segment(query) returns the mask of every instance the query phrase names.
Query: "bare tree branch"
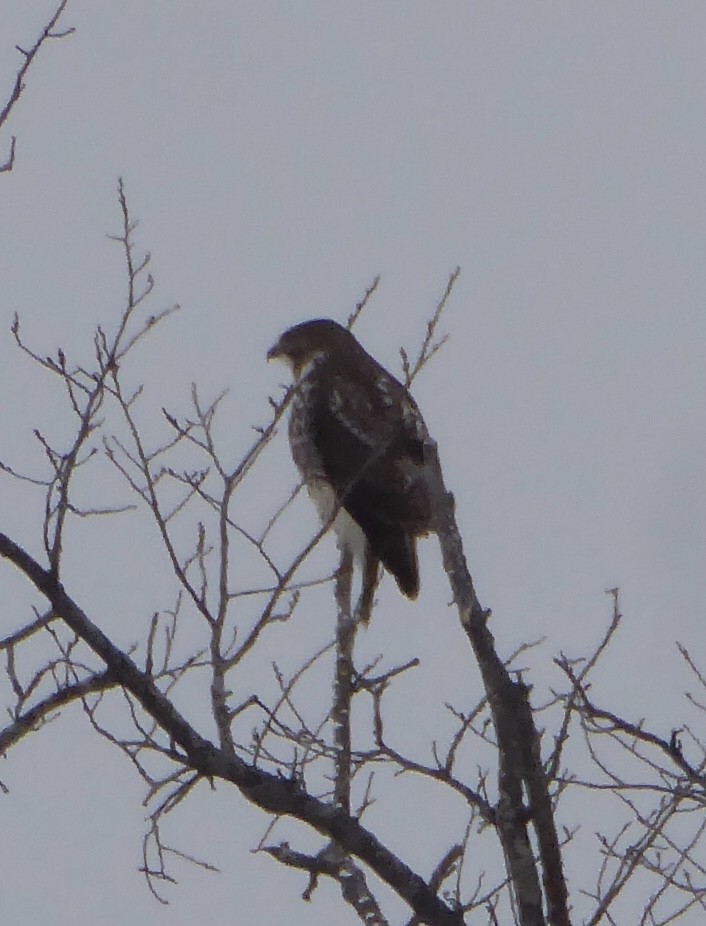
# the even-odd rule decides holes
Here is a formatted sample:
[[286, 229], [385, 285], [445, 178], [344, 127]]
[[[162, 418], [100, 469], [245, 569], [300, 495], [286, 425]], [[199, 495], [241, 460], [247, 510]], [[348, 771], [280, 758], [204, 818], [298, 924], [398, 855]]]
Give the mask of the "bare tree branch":
[[359, 858], [371, 867], [385, 883], [398, 893], [425, 922], [438, 926], [460, 926], [460, 915], [441, 901], [428, 887], [424, 880], [387, 849], [354, 818], [342, 811], [303, 792], [296, 781], [288, 781], [249, 765], [236, 756], [227, 755], [204, 738], [194, 729], [159, 690], [151, 679], [93, 623], [67, 593], [50, 570], [44, 569], [25, 551], [4, 534], [0, 532], [0, 555], [14, 564], [48, 600], [68, 625], [104, 663], [115, 680], [134, 696], [143, 708], [180, 748], [184, 763], [202, 776], [221, 779], [235, 785], [248, 800], [270, 813], [293, 816], [334, 841], [346, 852]]
[[[0, 111], [0, 130], [4, 127], [21, 96], [26, 86], [25, 81], [30, 68], [44, 43], [51, 39], [58, 39], [66, 37], [74, 32], [76, 28], [72, 27], [56, 32], [56, 26], [68, 3], [68, 0], [61, 0], [53, 15], [38, 37], [33, 46], [27, 49], [16, 46], [24, 60], [16, 75], [14, 86], [7, 101]], [[14, 166], [16, 147], [16, 137], [12, 136], [8, 158], [0, 167], [0, 172], [10, 172]]]
[[[215, 426], [226, 392], [206, 401], [194, 384], [187, 414], [162, 412], [156, 437], [142, 426], [146, 389], [127, 383], [125, 369], [132, 350], [178, 307], [150, 313], [146, 307], [154, 292], [149, 253], [137, 253], [123, 182], [118, 189], [122, 228], [116, 236], [126, 270], [126, 296], [115, 330], [97, 328], [88, 364], [71, 362], [61, 348], [50, 356], [25, 344], [18, 318], [11, 327], [19, 349], [63, 388], [73, 429], [65, 443], [34, 431], [44, 473], [28, 475], [4, 461], [0, 470], [44, 497], [43, 559], [37, 559], [7, 535], [0, 533], [0, 553], [49, 601], [44, 612], [20, 618], [1, 640], [10, 721], [0, 733], [0, 753], [57, 716], [59, 708], [79, 701], [92, 729], [119, 749], [144, 782], [148, 815], [142, 867], [149, 889], [160, 902], [173, 877], [170, 862], [176, 857], [213, 871], [215, 866], [165, 842], [165, 817], [191, 797], [200, 783], [228, 782], [271, 819], [257, 850], [309, 876], [303, 897], [310, 901], [322, 874], [338, 882], [344, 901], [363, 924], [387, 924], [382, 891], [377, 898], [375, 875], [410, 906], [409, 924], [517, 923], [521, 926], [570, 926], [569, 903], [563, 858], [578, 827], [557, 827], [557, 808], [568, 790], [583, 791], [617, 805], [598, 826], [594, 868], [574, 894], [589, 904], [588, 923], [617, 922], [620, 902], [648, 884], [635, 920], [647, 924], [671, 922], [687, 911], [706, 907], [706, 747], [697, 725], [679, 718], [669, 733], [656, 732], [603, 706], [590, 681], [598, 661], [604, 659], [621, 620], [618, 589], [609, 589], [614, 608], [609, 626], [589, 656], [556, 659], [567, 681], [538, 707], [519, 657], [535, 644], [520, 643], [509, 657], [501, 659], [468, 569], [451, 493], [446, 489], [435, 443], [425, 446], [425, 463], [434, 501], [434, 522], [460, 623], [484, 682], [464, 693], [460, 707], [437, 699], [442, 731], [428, 743], [400, 746], [389, 693], [403, 694], [423, 659], [413, 655], [396, 664], [377, 654], [359, 666], [359, 623], [378, 605], [366, 580], [354, 609], [352, 559], [344, 554], [336, 574], [297, 582], [297, 573], [333, 522], [338, 511], [285, 563], [275, 551], [273, 526], [286, 516], [299, 486], [256, 528], [241, 518], [240, 491], [251, 491], [256, 464], [277, 432], [295, 389], [271, 400], [267, 417], [237, 463], [225, 463]], [[170, 606], [146, 615], [143, 639], [128, 651], [118, 649], [63, 586], [63, 547], [74, 519], [136, 510], [145, 514], [170, 562], [174, 592]], [[449, 795], [459, 809], [426, 874], [416, 872], [360, 821], [375, 803], [389, 799], [381, 783], [413, 775], [431, 797]], [[270, 629], [298, 621], [312, 588], [333, 581], [336, 641], [315, 641], [295, 664], [267, 654]], [[444, 342], [435, 332], [459, 273], [455, 270], [437, 306], [413, 363], [403, 351], [404, 378], [409, 384]], [[213, 740], [175, 709], [176, 688], [188, 679], [204, 686]], [[79, 503], [80, 476], [107, 459], [121, 495], [91, 504]], [[303, 823], [323, 837], [320, 851], [304, 852], [270, 835], [289, 818]], [[679, 649], [696, 688], [687, 694], [686, 710], [706, 713], [706, 677], [687, 649]], [[306, 685], [333, 671], [333, 697], [306, 698]], [[259, 562], [265, 581], [240, 567], [242, 549]], [[353, 324], [377, 287], [375, 280], [349, 319]], [[544, 754], [540, 719], [550, 729], [548, 755]]]

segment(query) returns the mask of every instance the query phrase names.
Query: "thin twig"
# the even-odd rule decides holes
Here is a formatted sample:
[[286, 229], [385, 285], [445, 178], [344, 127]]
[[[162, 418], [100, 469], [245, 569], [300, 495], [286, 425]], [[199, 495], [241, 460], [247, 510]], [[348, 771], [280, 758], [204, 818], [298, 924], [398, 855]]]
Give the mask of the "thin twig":
[[[29, 70], [42, 45], [50, 39], [58, 39], [66, 37], [76, 31], [73, 27], [57, 32], [55, 28], [68, 3], [68, 0], [61, 0], [60, 4], [32, 47], [27, 49], [16, 46], [24, 60], [16, 75], [14, 86], [7, 101], [0, 111], [0, 130], [4, 126], [26, 87], [25, 81]], [[14, 165], [16, 146], [16, 137], [12, 136], [9, 155], [5, 162], [0, 167], [0, 173], [12, 171]]]

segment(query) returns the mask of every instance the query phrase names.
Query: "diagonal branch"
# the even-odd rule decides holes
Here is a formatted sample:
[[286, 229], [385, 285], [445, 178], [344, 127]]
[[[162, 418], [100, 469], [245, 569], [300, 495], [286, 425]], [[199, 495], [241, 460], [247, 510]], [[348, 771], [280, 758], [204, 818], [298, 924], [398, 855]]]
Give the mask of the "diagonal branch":
[[274, 775], [250, 765], [236, 756], [228, 755], [200, 735], [196, 730], [159, 690], [151, 677], [146, 674], [95, 625], [69, 595], [52, 572], [44, 568], [22, 548], [4, 534], [0, 532], [0, 555], [15, 565], [48, 601], [66, 623], [104, 662], [113, 679], [134, 696], [146, 712], [183, 752], [183, 761], [202, 776], [221, 779], [235, 785], [247, 799], [262, 809], [274, 814], [293, 816], [338, 844], [345, 853], [355, 856], [365, 863], [404, 900], [421, 920], [434, 926], [462, 926], [462, 915], [445, 904], [429, 887], [424, 880], [382, 844], [373, 834], [347, 813], [304, 792], [298, 781]]
[[[528, 820], [534, 817], [534, 828], [539, 844], [543, 886], [548, 922], [553, 926], [570, 926], [567, 889], [548, 787], [548, 781], [541, 762], [539, 734], [534, 723], [527, 686], [513, 680], [508, 669], [496, 652], [494, 640], [487, 623], [489, 615], [479, 602], [468, 567], [455, 515], [453, 495], [446, 489], [436, 446], [431, 441], [426, 447], [434, 504], [435, 530], [439, 538], [444, 568], [448, 576], [461, 624], [468, 638], [480, 668], [494, 724], [499, 753], [499, 799], [496, 824], [506, 861], [510, 881], [514, 888], [520, 926], [542, 926], [545, 922], [542, 887], [530, 840]], [[523, 805], [523, 786], [527, 789], [530, 799], [529, 809]]]
[[[0, 111], [0, 130], [4, 126], [25, 88], [25, 80], [28, 72], [34, 60], [40, 49], [47, 40], [54, 38], [62, 38], [72, 33], [76, 30], [72, 27], [56, 33], [55, 28], [68, 3], [68, 0], [61, 0], [60, 4], [32, 47], [26, 50], [17, 45], [17, 49], [25, 59], [17, 73], [12, 91], [5, 105]], [[16, 137], [12, 136], [9, 155], [4, 164], [0, 165], [0, 173], [9, 172], [13, 169], [15, 157]]]
[[319, 875], [325, 875], [340, 882], [342, 896], [353, 908], [362, 922], [368, 926], [388, 926], [388, 922], [383, 915], [378, 904], [369, 889], [363, 872], [348, 858], [342, 855], [336, 846], [329, 845], [314, 856], [293, 850], [287, 843], [278, 845], [262, 846], [260, 850], [265, 852], [282, 864], [309, 873], [309, 883], [302, 896], [306, 900], [310, 900], [318, 884]]
[[25, 711], [14, 719], [12, 723], [0, 731], [0, 756], [4, 753], [28, 733], [45, 721], [49, 715], [75, 701], [83, 698], [89, 694], [107, 690], [117, 684], [108, 670], [94, 674], [83, 680], [60, 688]]

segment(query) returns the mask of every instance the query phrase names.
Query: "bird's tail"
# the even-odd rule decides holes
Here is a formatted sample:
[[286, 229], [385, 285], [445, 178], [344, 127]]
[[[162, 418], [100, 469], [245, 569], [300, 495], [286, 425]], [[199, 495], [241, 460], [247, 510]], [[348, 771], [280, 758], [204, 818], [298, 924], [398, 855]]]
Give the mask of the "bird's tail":
[[416, 599], [419, 591], [419, 572], [416, 547], [416, 540], [415, 535], [401, 532], [388, 532], [379, 544], [376, 551], [384, 565], [394, 576], [400, 589], [404, 595], [411, 599]]

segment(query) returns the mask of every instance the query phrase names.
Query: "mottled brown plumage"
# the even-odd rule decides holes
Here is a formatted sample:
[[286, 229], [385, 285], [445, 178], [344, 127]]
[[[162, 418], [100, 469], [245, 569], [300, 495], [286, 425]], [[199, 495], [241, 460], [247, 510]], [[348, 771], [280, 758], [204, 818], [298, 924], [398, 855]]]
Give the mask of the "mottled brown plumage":
[[364, 556], [367, 576], [376, 575], [379, 561], [393, 574], [403, 594], [415, 599], [419, 589], [416, 538], [429, 532], [431, 525], [430, 495], [426, 477], [425, 448], [430, 439], [422, 417], [408, 390], [363, 349], [350, 331], [330, 319], [315, 319], [288, 329], [267, 355], [289, 361], [298, 384], [292, 402], [289, 431], [292, 454], [324, 521], [340, 510], [334, 524], [341, 542]]

